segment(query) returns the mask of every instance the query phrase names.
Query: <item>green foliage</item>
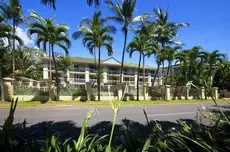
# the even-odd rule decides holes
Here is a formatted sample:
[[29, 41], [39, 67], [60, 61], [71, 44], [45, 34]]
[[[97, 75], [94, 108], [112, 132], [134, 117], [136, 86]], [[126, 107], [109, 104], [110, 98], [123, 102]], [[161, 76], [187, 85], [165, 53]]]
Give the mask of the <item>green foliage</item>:
[[14, 95], [35, 95], [33, 96], [40, 95], [48, 95], [48, 92], [42, 90], [38, 88], [28, 87], [28, 85], [23, 85], [24, 84], [20, 85], [16, 85], [14, 89]]
[[86, 92], [84, 87], [80, 87], [78, 88], [72, 85], [68, 85], [64, 87], [61, 87], [60, 90], [60, 95], [65, 96], [86, 96]]

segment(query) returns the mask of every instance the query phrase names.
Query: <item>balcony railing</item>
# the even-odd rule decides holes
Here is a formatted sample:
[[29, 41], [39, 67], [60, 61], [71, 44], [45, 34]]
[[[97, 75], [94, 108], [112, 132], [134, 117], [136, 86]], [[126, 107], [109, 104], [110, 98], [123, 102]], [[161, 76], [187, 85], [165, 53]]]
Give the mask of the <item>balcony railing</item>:
[[111, 83], [119, 83], [119, 80], [109, 80], [106, 82]]
[[136, 72], [125, 71], [122, 73], [125, 75], [133, 75], [134, 77], [135, 73]]
[[97, 73], [97, 70], [95, 69], [89, 69], [89, 72], [92, 73]]
[[123, 81], [123, 82], [128, 84], [131, 85], [135, 85], [135, 82], [133, 81]]
[[91, 79], [88, 81], [92, 83], [93, 82], [97, 82], [97, 79]]
[[75, 71], [78, 72], [85, 72], [85, 68], [75, 68]]
[[121, 72], [114, 70], [110, 70], [109, 69], [108, 74], [119, 74]]
[[81, 78], [71, 78], [69, 79], [70, 83], [84, 83], [85, 81], [85, 79]]

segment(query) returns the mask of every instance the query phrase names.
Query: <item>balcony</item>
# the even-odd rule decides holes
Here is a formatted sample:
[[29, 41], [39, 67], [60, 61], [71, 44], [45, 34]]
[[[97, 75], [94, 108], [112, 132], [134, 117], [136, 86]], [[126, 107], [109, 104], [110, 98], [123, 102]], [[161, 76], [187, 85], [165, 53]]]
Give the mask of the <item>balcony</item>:
[[97, 82], [97, 79], [90, 79], [89, 82], [91, 83], [95, 82], [93, 83]]
[[123, 81], [123, 82], [128, 84], [129, 85], [135, 85], [135, 81]]
[[134, 77], [135, 73], [135, 72], [128, 71], [124, 71], [123, 74], [126, 75], [133, 75]]
[[119, 83], [119, 80], [109, 80], [106, 82], [111, 83]]
[[114, 70], [110, 70], [109, 69], [108, 74], [120, 74], [120, 71]]
[[70, 78], [69, 81], [71, 83], [85, 83], [85, 79], [81, 78]]
[[92, 73], [97, 73], [97, 69], [89, 69], [89, 72]]
[[85, 72], [85, 68], [75, 68], [75, 71], [78, 72]]

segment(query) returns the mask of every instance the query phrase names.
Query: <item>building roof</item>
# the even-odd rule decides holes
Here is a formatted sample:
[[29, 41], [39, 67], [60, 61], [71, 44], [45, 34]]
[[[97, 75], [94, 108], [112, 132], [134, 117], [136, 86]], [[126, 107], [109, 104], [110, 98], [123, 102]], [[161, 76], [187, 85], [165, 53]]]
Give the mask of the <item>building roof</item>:
[[[72, 61], [72, 62], [77, 63], [95, 64], [95, 60], [93, 58], [79, 57], [71, 57]], [[120, 66], [121, 64], [118, 60], [113, 57], [111, 57], [107, 59], [102, 59], [101, 62], [102, 65], [109, 65], [116, 66]], [[138, 68], [138, 64], [130, 62], [125, 62], [124, 65], [124, 67], [133, 68]], [[145, 65], [145, 68], [148, 69], [155, 69], [155, 68], [151, 66]]]
[[[91, 64], [95, 64], [95, 62], [94, 58], [78, 57], [71, 57], [73, 63], [78, 63]], [[113, 57], [109, 57], [111, 58], [103, 59], [101, 61], [101, 65], [104, 66], [102, 65], [106, 66], [104, 65], [115, 66], [120, 67], [121, 65], [120, 61], [119, 61]], [[124, 67], [127, 68], [138, 68], [138, 64], [131, 62], [124, 62]], [[145, 69], [157, 69], [151, 66], [145, 65]], [[43, 58], [46, 60], [49, 58], [47, 57]], [[58, 58], [57, 59], [58, 61]]]

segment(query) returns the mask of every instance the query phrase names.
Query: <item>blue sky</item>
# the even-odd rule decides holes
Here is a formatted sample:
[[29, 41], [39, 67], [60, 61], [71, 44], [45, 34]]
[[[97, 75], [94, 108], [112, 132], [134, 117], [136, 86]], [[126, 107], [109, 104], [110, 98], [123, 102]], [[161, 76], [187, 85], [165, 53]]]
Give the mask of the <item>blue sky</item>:
[[[136, 16], [145, 13], [151, 13], [153, 9], [160, 7], [168, 10], [169, 14], [169, 20], [175, 22], [187, 22], [191, 25], [180, 30], [177, 39], [181, 41], [185, 44], [183, 48], [190, 48], [196, 45], [200, 45], [206, 50], [211, 51], [217, 49], [229, 55], [230, 55], [230, 28], [230, 1], [228, 0], [167, 0], [137, 0]], [[44, 17], [55, 17], [56, 23], [64, 23], [69, 25], [70, 29], [70, 37], [77, 28], [81, 19], [86, 17], [91, 18], [93, 13], [97, 10], [102, 10], [103, 16], [109, 16], [113, 14], [111, 12], [104, 3], [97, 9], [96, 8], [87, 6], [86, 0], [57, 0], [57, 10], [55, 11], [48, 7], [40, 4], [40, 0], [21, 0], [21, 1], [25, 15], [29, 10], [34, 10]], [[113, 45], [114, 49], [114, 55], [113, 55], [116, 59], [121, 60], [122, 49], [123, 43], [123, 35], [120, 31], [122, 25], [115, 24], [111, 22], [110, 24], [115, 25], [118, 31], [114, 36], [115, 41]], [[87, 49], [83, 47], [80, 39], [78, 40], [72, 40], [72, 47], [69, 52], [71, 56], [77, 56], [92, 57]], [[138, 54], [134, 54], [133, 59], [130, 59], [127, 53], [125, 59], [128, 62], [138, 62]], [[154, 57], [151, 57], [145, 62], [149, 65], [155, 65]], [[102, 57], [104, 58], [108, 58], [106, 51], [103, 50]], [[132, 34], [130, 32], [129, 41], [132, 37]], [[22, 28], [26, 28], [22, 26]]]

